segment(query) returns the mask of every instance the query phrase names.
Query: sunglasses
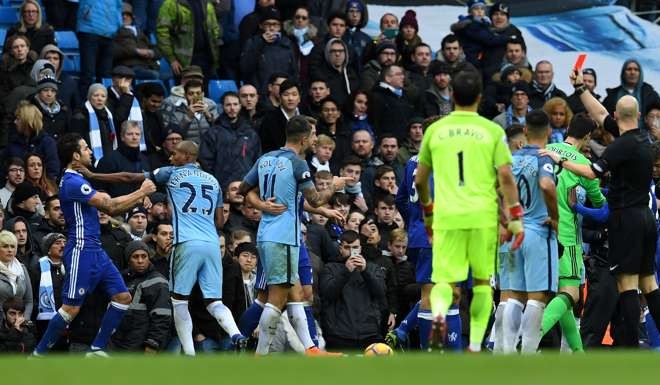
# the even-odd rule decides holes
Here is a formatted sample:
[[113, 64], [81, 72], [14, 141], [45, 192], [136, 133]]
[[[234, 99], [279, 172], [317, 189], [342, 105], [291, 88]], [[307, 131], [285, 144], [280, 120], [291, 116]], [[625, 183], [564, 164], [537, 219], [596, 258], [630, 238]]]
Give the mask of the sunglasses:
[[308, 16], [302, 15], [295, 15], [295, 19], [298, 20], [307, 20], [308, 18]]

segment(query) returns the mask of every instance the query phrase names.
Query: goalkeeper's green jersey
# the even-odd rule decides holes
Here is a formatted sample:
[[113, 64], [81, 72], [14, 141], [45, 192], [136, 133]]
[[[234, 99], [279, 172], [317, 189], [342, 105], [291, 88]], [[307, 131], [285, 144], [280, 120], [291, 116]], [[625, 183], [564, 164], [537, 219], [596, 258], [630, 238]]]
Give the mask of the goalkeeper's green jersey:
[[[570, 171], [563, 169], [559, 169], [556, 173], [558, 179], [557, 188], [557, 197], [559, 214], [558, 235], [559, 242], [564, 246], [568, 246], [581, 245], [582, 241], [581, 231], [578, 227], [578, 221], [577, 214], [569, 207], [568, 200], [570, 191], [577, 186], [583, 187], [586, 191], [587, 196], [594, 207], [601, 207], [605, 202], [605, 198], [600, 190], [598, 178], [591, 180], [587, 178], [579, 176]], [[590, 165], [590, 161], [572, 145], [565, 143], [548, 144], [546, 148], [559, 154], [564, 158], [574, 163]]]

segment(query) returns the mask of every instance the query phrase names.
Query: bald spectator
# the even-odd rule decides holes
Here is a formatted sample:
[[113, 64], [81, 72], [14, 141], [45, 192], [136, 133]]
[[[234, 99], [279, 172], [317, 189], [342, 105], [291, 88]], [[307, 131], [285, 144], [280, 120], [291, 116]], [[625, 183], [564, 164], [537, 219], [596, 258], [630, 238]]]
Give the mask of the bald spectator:
[[413, 114], [413, 107], [408, 93], [404, 88], [404, 81], [405, 77], [403, 69], [399, 66], [394, 65], [384, 68], [381, 74], [380, 82], [374, 90], [372, 94], [373, 101], [371, 114], [374, 124], [375, 133], [377, 137], [382, 133], [386, 132], [391, 133], [402, 139], [406, 137], [406, 124]]

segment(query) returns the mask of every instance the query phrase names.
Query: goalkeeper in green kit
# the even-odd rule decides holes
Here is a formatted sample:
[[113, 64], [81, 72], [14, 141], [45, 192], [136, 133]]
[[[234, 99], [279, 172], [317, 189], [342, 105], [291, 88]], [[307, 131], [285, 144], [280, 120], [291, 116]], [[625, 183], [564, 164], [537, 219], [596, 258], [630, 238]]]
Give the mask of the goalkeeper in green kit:
[[582, 342], [573, 313], [573, 306], [579, 298], [579, 288], [583, 274], [582, 247], [581, 229], [578, 225], [577, 214], [569, 207], [568, 198], [571, 190], [579, 186], [585, 189], [588, 198], [594, 207], [601, 207], [605, 202], [605, 198], [600, 190], [598, 178], [591, 180], [577, 175], [570, 171], [561, 168], [562, 162], [566, 160], [576, 163], [589, 165], [592, 163], [579, 151], [589, 143], [591, 133], [596, 127], [595, 122], [584, 114], [578, 114], [571, 120], [567, 132], [567, 136], [564, 142], [550, 144], [545, 148], [560, 155], [562, 160], [558, 163], [559, 167], [557, 189], [557, 197], [559, 213], [558, 236], [560, 253], [558, 294], [546, 307], [542, 322], [542, 334], [547, 333], [558, 321], [565, 338], [573, 351], [582, 351]]

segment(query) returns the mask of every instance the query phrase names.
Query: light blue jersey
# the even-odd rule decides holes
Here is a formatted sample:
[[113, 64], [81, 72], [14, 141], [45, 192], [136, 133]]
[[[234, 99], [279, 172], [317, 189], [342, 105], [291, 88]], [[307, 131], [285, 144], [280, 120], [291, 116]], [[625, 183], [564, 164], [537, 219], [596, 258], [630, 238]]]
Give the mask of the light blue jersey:
[[174, 233], [174, 245], [193, 240], [219, 243], [219, 238], [217, 234], [215, 223], [215, 209], [223, 207], [222, 192], [218, 182], [214, 176], [203, 171], [193, 163], [177, 167], [168, 166], [153, 170], [153, 180], [157, 183], [166, 185], [168, 194], [168, 201], [172, 211], [172, 218]]
[[548, 230], [548, 226], [544, 224], [548, 217], [548, 213], [544, 198], [543, 193], [539, 185], [541, 178], [548, 177], [555, 181], [553, 161], [548, 157], [542, 157], [538, 155], [539, 147], [528, 145], [517, 151], [513, 155], [513, 162], [512, 169], [518, 188], [521, 203], [524, 209], [524, 227], [545, 234]]
[[306, 162], [290, 149], [282, 148], [262, 155], [244, 178], [244, 182], [250, 186], [258, 186], [262, 200], [267, 200], [274, 197], [276, 203], [282, 204], [287, 207], [287, 211], [279, 215], [273, 215], [263, 212], [257, 235], [257, 242], [273, 242], [295, 246], [299, 246], [301, 237], [300, 230], [299, 201], [305, 188], [313, 187], [310, 171]]

